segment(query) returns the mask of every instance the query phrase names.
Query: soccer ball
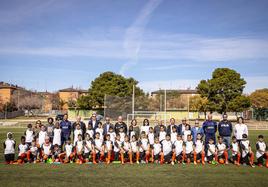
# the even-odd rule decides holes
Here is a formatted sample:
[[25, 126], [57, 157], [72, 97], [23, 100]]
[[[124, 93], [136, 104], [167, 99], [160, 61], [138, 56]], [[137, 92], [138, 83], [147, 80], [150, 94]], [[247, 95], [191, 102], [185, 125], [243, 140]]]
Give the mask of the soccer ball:
[[224, 159], [220, 158], [218, 162], [221, 164], [224, 164]]

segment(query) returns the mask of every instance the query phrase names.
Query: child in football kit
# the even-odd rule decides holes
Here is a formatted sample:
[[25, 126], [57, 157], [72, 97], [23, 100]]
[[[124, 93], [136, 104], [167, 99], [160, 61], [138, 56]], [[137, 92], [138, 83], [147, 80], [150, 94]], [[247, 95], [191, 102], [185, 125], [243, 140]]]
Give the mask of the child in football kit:
[[74, 146], [78, 140], [79, 133], [81, 136], [82, 134], [83, 133], [80, 125], [78, 123], [75, 127], [74, 134], [73, 132], [74, 136]]
[[178, 135], [176, 126], [172, 126], [172, 131], [170, 135], [171, 137], [171, 141], [173, 145], [174, 143], [177, 139], [177, 135]]
[[160, 143], [164, 140], [165, 140], [166, 136], [166, 133], [165, 128], [162, 124], [160, 127], [159, 135], [159, 139]]
[[172, 144], [170, 139], [170, 135], [168, 133], [166, 136], [166, 139], [162, 141], [162, 148], [161, 163], [168, 163], [172, 162], [170, 163], [174, 164], [172, 161]]
[[251, 167], [255, 167], [253, 161], [254, 163], [254, 155], [251, 149], [251, 146], [249, 140], [247, 138], [247, 134], [243, 134], [242, 137], [243, 138], [240, 142], [240, 146], [242, 151], [242, 158], [241, 160], [244, 165], [245, 165], [249, 164]]
[[62, 164], [63, 160], [63, 157], [61, 155], [61, 150], [59, 145], [58, 144], [54, 144], [56, 145], [53, 145], [52, 157], [52, 161], [55, 162], [61, 162]]
[[192, 140], [192, 136], [189, 134], [188, 133], [187, 140], [185, 143], [185, 150], [186, 160], [188, 164], [192, 161], [193, 161], [194, 151], [194, 144]]
[[32, 140], [31, 144], [27, 153], [27, 158], [28, 162], [32, 163], [30, 162], [32, 162], [36, 163], [38, 160], [39, 155], [38, 154], [38, 147], [36, 145], [36, 141], [34, 140]]
[[156, 137], [154, 141], [154, 144], [152, 146], [152, 162], [156, 163], [160, 163], [161, 154], [162, 146], [159, 141], [159, 138]]
[[50, 143], [50, 139], [47, 135], [45, 138], [45, 142], [42, 144], [41, 149], [41, 154], [43, 161], [44, 162], [45, 162], [50, 158], [52, 157], [52, 144]]
[[207, 157], [208, 163], [211, 163], [209, 164], [213, 163], [214, 160], [216, 163], [217, 158], [217, 154], [216, 145], [214, 144], [214, 140], [213, 138], [209, 138], [209, 141], [207, 145]]
[[268, 151], [265, 149], [267, 148], [266, 144], [264, 140], [264, 136], [263, 135], [259, 135], [258, 138], [258, 142], [256, 144], [256, 154], [257, 162], [258, 166], [263, 166], [263, 159], [266, 159], [266, 161], [265, 165], [268, 169]]
[[220, 136], [218, 136], [218, 142], [216, 147], [217, 149], [217, 160], [215, 160], [221, 164], [226, 163], [224, 164], [228, 164], [228, 156], [227, 147], [225, 143], [223, 142], [223, 138]]
[[75, 144], [75, 151], [76, 159], [76, 163], [81, 164], [83, 163], [83, 159], [84, 147], [84, 141], [82, 139], [82, 134], [78, 134], [78, 138]]
[[72, 163], [75, 157], [74, 149], [75, 151], [75, 149], [72, 143], [71, 142], [71, 138], [69, 137], [66, 142], [64, 149], [64, 153], [61, 153], [61, 156], [64, 157], [64, 163], [68, 163], [68, 162]]
[[232, 142], [230, 146], [231, 151], [232, 155], [232, 159], [234, 164], [238, 166], [240, 165], [240, 161], [241, 155], [239, 148], [240, 147], [238, 142], [235, 136], [232, 137]]
[[198, 161], [199, 163], [201, 158], [201, 162], [204, 166], [205, 162], [205, 157], [204, 144], [203, 142], [201, 133], [198, 133], [196, 136], [196, 142], [194, 144], [194, 164], [196, 165]]
[[55, 128], [53, 130], [53, 145], [57, 144], [59, 147], [61, 144], [61, 131], [59, 122], [56, 122], [55, 124]]
[[113, 148], [114, 154], [114, 159], [115, 161], [119, 161], [119, 156], [122, 144], [122, 142], [120, 140], [120, 135], [118, 134], [117, 133], [116, 138], [114, 144], [114, 150]]
[[130, 143], [131, 145], [132, 154], [133, 158], [136, 158], [136, 163], [139, 164], [139, 148], [138, 141], [136, 139], [136, 135], [133, 135]]
[[114, 144], [116, 136], [116, 132], [115, 134], [113, 127], [110, 126], [107, 134], [111, 135], [110, 136], [110, 139], [112, 142]]
[[106, 163], [109, 164], [110, 164], [111, 160], [112, 151], [113, 147], [113, 143], [110, 139], [110, 134], [106, 134], [104, 144], [103, 148], [104, 146], [104, 155], [106, 159]]
[[21, 144], [19, 144], [18, 149], [18, 163], [24, 163], [27, 157], [27, 152], [29, 148], [28, 144], [26, 144], [25, 140], [25, 136], [22, 136], [21, 139]]
[[125, 131], [124, 133], [124, 128], [122, 127], [119, 128], [119, 133], [118, 133], [120, 136], [120, 141], [123, 142], [126, 135]]
[[45, 138], [47, 137], [46, 127], [43, 125], [41, 125], [41, 129], [39, 133], [38, 134], [38, 147], [40, 147], [40, 149], [45, 142]]
[[89, 158], [92, 153], [92, 155], [94, 164], [95, 163], [96, 163], [95, 159], [95, 155], [93, 141], [88, 133], [85, 134], [84, 147], [84, 153], [83, 157], [85, 162], [87, 163], [89, 162]]
[[149, 128], [148, 138], [149, 142], [151, 148], [154, 143], [154, 131], [153, 127], [149, 127]]
[[124, 139], [124, 143], [123, 141], [121, 149], [120, 151], [121, 155], [121, 163], [124, 164], [125, 162], [125, 157], [128, 157], [131, 165], [132, 163], [133, 165], [132, 158], [132, 154], [131, 145], [129, 141], [129, 137], [127, 134]]
[[95, 136], [94, 145], [94, 149], [96, 154], [96, 158], [99, 162], [103, 161], [104, 157], [103, 142], [102, 138], [101, 140], [100, 137], [100, 133], [98, 132], [96, 132]]
[[94, 136], [94, 131], [92, 127], [92, 124], [88, 124], [88, 126], [86, 131], [87, 135], [88, 133], [91, 139], [92, 138], [93, 140]]
[[27, 127], [26, 131], [24, 133], [25, 137], [25, 141], [27, 145], [28, 143], [28, 146], [32, 146], [31, 145], [33, 139], [34, 141], [35, 133], [32, 127], [32, 124], [28, 124]]
[[184, 149], [185, 144], [184, 143], [182, 139], [182, 136], [178, 134], [177, 136], [177, 140], [173, 143], [173, 153], [172, 162], [174, 163], [172, 163], [173, 165], [176, 160], [177, 162], [178, 163], [182, 163], [185, 159], [186, 157]]
[[183, 141], [186, 142], [188, 141], [188, 135], [191, 135], [190, 125], [187, 124], [185, 127], [185, 130], [183, 132]]
[[4, 152], [5, 160], [6, 164], [12, 164], [14, 163], [15, 155], [15, 149], [16, 143], [14, 139], [13, 138], [13, 134], [10, 132], [7, 133], [7, 138], [4, 142], [3, 144], [4, 146]]
[[97, 125], [97, 127], [95, 131], [97, 134], [97, 131], [100, 135], [100, 139], [103, 140], [103, 133], [104, 129], [103, 131], [103, 126], [101, 122], [100, 121]]
[[141, 133], [141, 138], [139, 143], [140, 153], [140, 158], [142, 163], [144, 163], [144, 159], [147, 164], [149, 162], [150, 152], [150, 148], [149, 141], [145, 132], [143, 130]]

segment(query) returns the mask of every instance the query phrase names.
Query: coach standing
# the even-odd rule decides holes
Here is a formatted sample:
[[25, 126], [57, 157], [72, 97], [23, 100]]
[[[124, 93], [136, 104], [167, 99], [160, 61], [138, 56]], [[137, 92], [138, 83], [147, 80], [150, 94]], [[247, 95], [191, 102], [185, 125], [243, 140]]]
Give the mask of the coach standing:
[[115, 126], [114, 130], [115, 128], [115, 133], [118, 134], [119, 133], [119, 129], [122, 128], [123, 128], [124, 131], [127, 135], [127, 126], [123, 121], [123, 120], [122, 116], [119, 116], [118, 119], [117, 124], [116, 122]]
[[208, 114], [208, 119], [204, 122], [202, 128], [203, 126], [203, 130], [205, 135], [205, 145], [207, 145], [209, 141], [210, 137], [211, 138], [214, 140], [214, 144], [216, 144], [216, 135], [215, 135], [217, 131], [217, 124], [216, 122], [212, 120], [212, 114]]
[[67, 141], [71, 134], [72, 125], [70, 121], [68, 121], [68, 114], [64, 114], [63, 120], [60, 122], [61, 134], [61, 141], [62, 145]]
[[228, 120], [228, 116], [227, 114], [223, 114], [223, 120], [219, 122], [218, 127], [219, 135], [223, 137], [223, 140], [226, 144], [227, 148], [229, 148], [231, 140], [232, 130], [233, 130], [232, 125], [232, 123]]

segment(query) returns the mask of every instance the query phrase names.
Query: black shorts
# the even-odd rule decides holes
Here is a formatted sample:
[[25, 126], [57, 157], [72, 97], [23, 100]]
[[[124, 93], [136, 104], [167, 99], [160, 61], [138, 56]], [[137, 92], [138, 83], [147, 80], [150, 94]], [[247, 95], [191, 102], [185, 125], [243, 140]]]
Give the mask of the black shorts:
[[213, 161], [213, 158], [216, 156], [213, 155], [209, 155], [211, 156], [207, 156], [207, 160], [209, 161]]
[[202, 158], [202, 153], [200, 152], [196, 154], [196, 159], [199, 160]]
[[14, 161], [15, 157], [15, 154], [5, 154], [5, 161], [7, 162]]
[[156, 154], [155, 156], [154, 154], [154, 160], [159, 160], [160, 158], [160, 154]]
[[182, 152], [178, 155], [176, 155], [176, 160], [178, 161], [182, 161], [183, 160], [183, 156]]
[[83, 157], [85, 158], [83, 159], [89, 159], [89, 157], [91, 153], [91, 151], [87, 153], [84, 153]]

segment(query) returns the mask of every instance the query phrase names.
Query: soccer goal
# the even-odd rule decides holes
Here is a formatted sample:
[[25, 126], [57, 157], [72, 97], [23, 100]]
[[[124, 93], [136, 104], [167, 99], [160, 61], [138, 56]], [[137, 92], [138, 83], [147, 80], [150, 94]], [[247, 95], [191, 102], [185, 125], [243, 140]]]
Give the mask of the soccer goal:
[[127, 123], [128, 127], [130, 125], [132, 120], [135, 119], [136, 119], [139, 126], [141, 126], [143, 122], [144, 119], [148, 119], [150, 124], [150, 126], [156, 126], [157, 124], [161, 124], [166, 125], [169, 120], [171, 117], [171, 115], [163, 112], [147, 111], [135, 111], [135, 113], [133, 114], [127, 114]]

